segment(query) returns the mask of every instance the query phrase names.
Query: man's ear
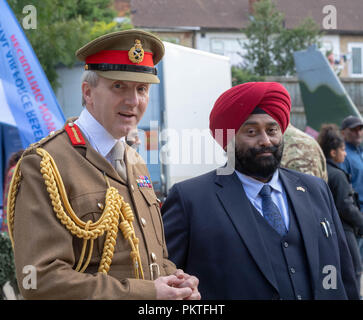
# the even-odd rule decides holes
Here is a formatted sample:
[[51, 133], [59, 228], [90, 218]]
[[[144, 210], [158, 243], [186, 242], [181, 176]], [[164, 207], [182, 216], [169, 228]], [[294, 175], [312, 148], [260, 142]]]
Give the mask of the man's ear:
[[329, 153], [331, 158], [334, 159], [335, 159], [335, 158], [337, 154], [337, 150], [333, 149], [332, 150], [331, 149]]
[[81, 86], [82, 92], [82, 103], [84, 106], [88, 106], [92, 105], [92, 97], [91, 93], [92, 89], [91, 85], [87, 82], [85, 81], [84, 83], [83, 81]]

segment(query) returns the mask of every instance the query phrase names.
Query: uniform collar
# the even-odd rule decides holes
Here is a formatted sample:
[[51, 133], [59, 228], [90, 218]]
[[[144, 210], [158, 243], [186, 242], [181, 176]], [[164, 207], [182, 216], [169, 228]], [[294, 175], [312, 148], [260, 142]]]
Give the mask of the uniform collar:
[[[104, 157], [108, 155], [118, 140], [113, 137], [92, 115], [85, 107], [81, 113], [78, 119], [74, 122], [83, 132], [93, 148]], [[120, 139], [124, 142], [124, 137]]]

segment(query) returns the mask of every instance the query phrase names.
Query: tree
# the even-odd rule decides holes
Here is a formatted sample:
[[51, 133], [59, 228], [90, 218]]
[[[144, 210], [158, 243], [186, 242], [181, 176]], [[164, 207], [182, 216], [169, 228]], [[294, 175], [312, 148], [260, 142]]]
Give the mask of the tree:
[[284, 14], [278, 11], [272, 0], [259, 0], [254, 3], [253, 8], [253, 14], [250, 18], [249, 24], [244, 31], [248, 40], [243, 45], [246, 52], [244, 55], [240, 54], [243, 58], [245, 62], [242, 68], [249, 70], [253, 74], [261, 76], [282, 76], [295, 74], [295, 69], [293, 57], [293, 52], [299, 50], [304, 50], [310, 45], [318, 42], [321, 35], [319, 27], [312, 18], [309, 17], [303, 20], [297, 27], [290, 29], [284, 28]]
[[248, 70], [234, 66], [232, 66], [232, 86], [248, 82], [253, 82], [264, 81], [264, 77], [254, 74]]
[[310, 16], [301, 22], [297, 27], [289, 30], [285, 29], [280, 34], [276, 39], [274, 48], [273, 53], [276, 64], [275, 70], [277, 75], [291, 75], [295, 74], [295, 65], [293, 57], [293, 53], [296, 51], [304, 50], [314, 43], [320, 45], [318, 39], [321, 35], [318, 27], [314, 20]]
[[[128, 29], [133, 26], [128, 22], [119, 24], [113, 21], [117, 13], [112, 8], [113, 0], [34, 0], [32, 3], [35, 7], [37, 11], [37, 29], [24, 30], [26, 35], [34, 50], [54, 90], [58, 87], [56, 67], [61, 64], [70, 67], [74, 65], [77, 60], [75, 56], [76, 50], [96, 36], [98, 36], [109, 32], [124, 29]], [[24, 17], [23, 8], [30, 3], [28, 0], [13, 0], [8, 2], [21, 25]]]
[[11, 241], [7, 233], [4, 232], [0, 232], [0, 300], [5, 299], [5, 294], [3, 291], [3, 286], [9, 281], [16, 294], [19, 294], [19, 290], [17, 286], [14, 258], [13, 250], [12, 246]]

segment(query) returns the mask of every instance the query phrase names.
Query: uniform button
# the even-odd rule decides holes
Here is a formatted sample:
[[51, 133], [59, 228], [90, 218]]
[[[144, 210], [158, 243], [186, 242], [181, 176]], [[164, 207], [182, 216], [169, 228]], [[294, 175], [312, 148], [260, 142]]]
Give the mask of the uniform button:
[[156, 262], [156, 255], [153, 251], [151, 254], [151, 258], [153, 262]]
[[146, 220], [143, 218], [141, 218], [141, 222], [143, 227], [147, 226], [146, 225]]
[[299, 300], [303, 300], [302, 299], [301, 295], [297, 295], [297, 299]]
[[293, 275], [295, 272], [296, 272], [294, 268], [292, 267], [291, 266], [290, 271]]
[[286, 249], [289, 245], [288, 242], [285, 241], [283, 244], [283, 245]]
[[98, 203], [97, 205], [102, 211], [104, 209], [104, 205], [102, 203]]

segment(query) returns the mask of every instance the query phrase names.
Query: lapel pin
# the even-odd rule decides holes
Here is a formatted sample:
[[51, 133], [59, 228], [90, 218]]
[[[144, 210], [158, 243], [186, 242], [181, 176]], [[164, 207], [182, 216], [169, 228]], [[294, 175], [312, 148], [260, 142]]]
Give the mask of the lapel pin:
[[303, 192], [305, 192], [305, 189], [302, 187], [300, 186], [295, 189]]

